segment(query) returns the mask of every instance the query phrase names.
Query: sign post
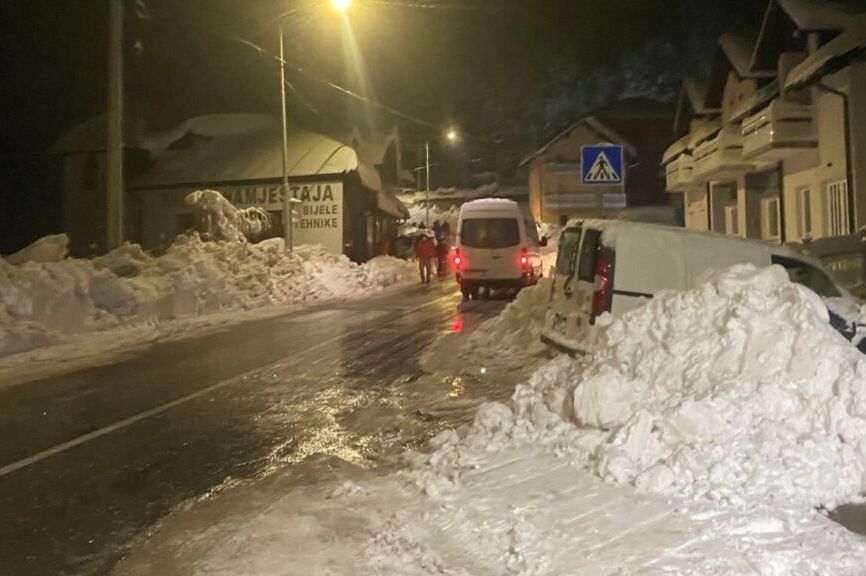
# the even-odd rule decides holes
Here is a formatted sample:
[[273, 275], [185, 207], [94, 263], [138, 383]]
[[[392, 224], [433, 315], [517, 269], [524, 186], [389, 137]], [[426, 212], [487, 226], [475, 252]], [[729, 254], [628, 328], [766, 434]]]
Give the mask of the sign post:
[[623, 185], [625, 181], [625, 167], [622, 146], [612, 145], [600, 145], [596, 146], [582, 146], [582, 161], [581, 168], [583, 184], [594, 185]]
[[[626, 197], [625, 182], [626, 168], [624, 158], [623, 147], [618, 145], [597, 145], [595, 146], [583, 146], [581, 152], [581, 177], [583, 185], [614, 186], [620, 186], [623, 201]], [[604, 200], [601, 207], [604, 208]]]

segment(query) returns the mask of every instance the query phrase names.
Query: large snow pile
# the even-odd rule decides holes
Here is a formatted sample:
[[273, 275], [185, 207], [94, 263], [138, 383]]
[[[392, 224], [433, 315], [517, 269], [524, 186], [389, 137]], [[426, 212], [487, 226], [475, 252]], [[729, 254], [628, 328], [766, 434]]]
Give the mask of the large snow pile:
[[316, 246], [298, 246], [290, 257], [284, 252], [282, 239], [273, 239], [254, 245], [243, 242], [203, 242], [197, 234], [179, 237], [163, 256], [153, 257], [136, 245], [127, 244], [97, 259], [68, 259], [56, 261], [29, 261], [14, 265], [0, 258], [0, 356], [64, 340], [67, 335], [122, 326], [203, 315], [211, 312], [361, 296], [415, 277], [411, 264], [391, 257], [379, 257], [363, 265], [352, 263], [344, 256], [331, 254]]
[[64, 234], [55, 234], [42, 237], [28, 246], [17, 252], [6, 257], [7, 262], [13, 264], [21, 264], [27, 262], [55, 262], [64, 259], [68, 254], [69, 238]]
[[236, 242], [261, 239], [271, 226], [270, 218], [267, 212], [259, 207], [251, 207], [243, 209], [237, 208], [219, 192], [214, 190], [197, 190], [184, 197], [185, 204], [195, 207], [198, 231], [204, 240], [218, 240]]
[[550, 293], [550, 279], [542, 278], [537, 285], [523, 289], [517, 296], [499, 315], [488, 320], [471, 335], [465, 353], [471, 353], [519, 358], [525, 355], [542, 355], [546, 350], [546, 346], [539, 340]]
[[537, 372], [529, 384], [518, 388], [510, 406], [489, 403], [480, 409], [473, 427], [461, 441], [453, 432], [440, 438], [437, 452], [419, 457], [422, 465], [416, 469], [417, 481], [431, 493], [455, 484], [478, 451], [486, 452], [498, 446], [541, 442], [582, 463], [605, 480], [653, 492], [750, 508], [763, 506], [828, 507], [860, 498], [866, 487], [866, 358], [829, 326], [827, 308], [813, 292], [790, 282], [784, 270], [775, 266], [761, 270], [741, 265], [719, 274], [697, 289], [660, 295], [644, 306], [621, 317], [604, 321], [601, 348], [587, 360], [557, 359]]

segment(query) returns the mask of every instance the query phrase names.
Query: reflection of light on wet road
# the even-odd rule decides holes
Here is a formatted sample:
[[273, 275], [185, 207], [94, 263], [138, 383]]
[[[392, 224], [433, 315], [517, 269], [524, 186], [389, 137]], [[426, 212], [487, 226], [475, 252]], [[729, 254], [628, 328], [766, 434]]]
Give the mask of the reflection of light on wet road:
[[464, 319], [462, 315], [458, 313], [455, 317], [452, 324], [450, 332], [453, 334], [459, 334], [463, 332], [464, 328]]

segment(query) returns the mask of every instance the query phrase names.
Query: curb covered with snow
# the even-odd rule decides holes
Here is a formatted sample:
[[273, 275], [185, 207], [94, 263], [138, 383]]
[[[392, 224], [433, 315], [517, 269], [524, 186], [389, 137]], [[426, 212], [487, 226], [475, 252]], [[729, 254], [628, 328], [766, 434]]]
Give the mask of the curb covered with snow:
[[37, 258], [19, 257], [16, 265], [0, 258], [0, 357], [63, 341], [76, 334], [206, 315], [217, 311], [254, 309], [274, 305], [296, 304], [336, 298], [354, 298], [380, 291], [388, 286], [413, 279], [416, 272], [411, 264], [391, 257], [378, 257], [363, 265], [352, 263], [344, 256], [331, 254], [316, 246], [298, 246], [290, 257], [284, 252], [281, 238], [254, 244], [243, 242], [203, 242], [197, 234], [179, 237], [163, 256], [153, 257], [136, 245], [128, 244], [96, 259], [65, 259], [65, 246], [58, 256], [59, 241], [49, 243], [52, 249], [40, 245]]

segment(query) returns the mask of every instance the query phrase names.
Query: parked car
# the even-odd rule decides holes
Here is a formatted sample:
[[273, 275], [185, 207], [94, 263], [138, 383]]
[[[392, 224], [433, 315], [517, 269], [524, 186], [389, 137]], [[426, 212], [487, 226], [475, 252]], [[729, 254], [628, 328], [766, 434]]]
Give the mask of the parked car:
[[452, 256], [457, 281], [460, 285], [464, 298], [477, 298], [479, 289], [511, 288], [516, 289], [535, 284], [542, 276], [542, 260], [538, 249], [543, 243], [539, 238], [534, 219], [516, 202], [505, 199], [480, 199], [463, 204], [460, 210], [455, 247]]
[[736, 264], [751, 263], [761, 267], [776, 264], [783, 266], [793, 281], [808, 287], [827, 302], [832, 324], [850, 340], [866, 349], [866, 326], [859, 325], [853, 314], [843, 312], [859, 309], [853, 297], [834, 282], [819, 262], [787, 248], [730, 236], [658, 225], [632, 222], [590, 220], [570, 222], [560, 235], [559, 250], [542, 338], [547, 344], [570, 353], [585, 351], [593, 341], [596, 319], [607, 311], [617, 316], [639, 306], [643, 300], [662, 290], [685, 290], [698, 285], [703, 274], [708, 270], [726, 268]]

